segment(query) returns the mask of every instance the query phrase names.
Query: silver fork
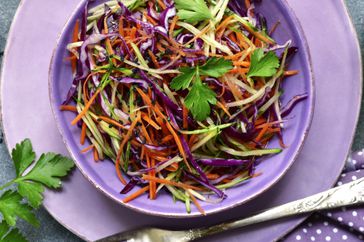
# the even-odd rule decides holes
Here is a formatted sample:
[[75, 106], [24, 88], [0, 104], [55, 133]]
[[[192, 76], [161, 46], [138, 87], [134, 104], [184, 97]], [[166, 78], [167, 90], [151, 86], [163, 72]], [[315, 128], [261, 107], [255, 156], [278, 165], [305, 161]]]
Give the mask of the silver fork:
[[204, 237], [232, 229], [235, 229], [254, 224], [285, 217], [322, 210], [363, 203], [364, 201], [364, 177], [355, 181], [345, 184], [314, 195], [266, 210], [255, 215], [242, 219], [223, 223], [208, 227], [193, 229], [176, 231], [156, 228], [145, 228], [124, 232], [107, 237], [95, 242], [186, 242], [195, 240]]

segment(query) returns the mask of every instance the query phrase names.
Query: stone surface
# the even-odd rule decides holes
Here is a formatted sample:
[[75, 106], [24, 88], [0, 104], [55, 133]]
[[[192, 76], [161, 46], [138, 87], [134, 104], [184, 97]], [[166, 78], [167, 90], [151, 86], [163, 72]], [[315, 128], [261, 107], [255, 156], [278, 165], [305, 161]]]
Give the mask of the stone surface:
[[[61, 242], [65, 241], [70, 242], [82, 241], [72, 234], [54, 220], [44, 209], [37, 210], [37, 216], [40, 220], [42, 226], [38, 229], [34, 229], [27, 224], [20, 221], [19, 226], [22, 231], [30, 241], [42, 242], [46, 242], [50, 241], [55, 242]], [[10, 25], [20, 0], [0, 0], [0, 63], [1, 63], [6, 40]], [[361, 47], [364, 51], [364, 0], [346, 0], [348, 8], [352, 16], [353, 21], [357, 31]], [[8, 152], [1, 136], [0, 137], [0, 185], [14, 177], [15, 173]], [[360, 149], [364, 147], [364, 109], [363, 107], [360, 114], [360, 119], [353, 146], [353, 149]], [[364, 106], [364, 98], [361, 104]], [[362, 50], [362, 56], [364, 57], [363, 52]]]

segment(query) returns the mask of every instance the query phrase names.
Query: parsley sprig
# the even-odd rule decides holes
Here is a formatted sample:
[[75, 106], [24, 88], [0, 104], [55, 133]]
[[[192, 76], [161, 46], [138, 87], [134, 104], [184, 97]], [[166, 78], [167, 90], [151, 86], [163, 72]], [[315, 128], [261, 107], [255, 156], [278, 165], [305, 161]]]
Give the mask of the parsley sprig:
[[205, 120], [209, 115], [211, 111], [210, 104], [215, 105], [217, 101], [215, 92], [210, 89], [207, 85], [202, 82], [201, 76], [206, 76], [218, 78], [222, 76], [226, 73], [233, 68], [232, 62], [223, 58], [211, 57], [205, 64], [201, 66], [198, 65], [194, 67], [183, 67], [178, 70], [182, 73], [174, 78], [171, 83], [171, 88], [177, 91], [179, 90], [188, 89], [191, 85], [193, 83], [188, 94], [185, 99], [184, 103], [191, 112], [193, 116], [196, 120], [201, 121]]
[[251, 61], [250, 68], [247, 75], [249, 77], [269, 77], [274, 75], [277, 71], [277, 69], [280, 65], [279, 60], [275, 53], [272, 51], [268, 51], [265, 55], [263, 49], [259, 48], [258, 48], [256, 49], [255, 49], [251, 56]]
[[40, 206], [43, 200], [43, 194], [45, 187], [53, 189], [61, 187], [61, 178], [67, 175], [70, 170], [74, 167], [74, 162], [70, 159], [54, 153], [46, 153], [41, 155], [39, 159], [35, 162], [36, 156], [29, 139], [25, 139], [14, 148], [11, 153], [15, 168], [16, 174], [16, 178], [0, 187], [1, 191], [11, 186], [11, 188], [5, 191], [0, 197], [0, 211], [3, 217], [0, 226], [0, 241], [13, 241], [22, 242], [27, 241], [15, 226], [18, 218], [23, 219], [35, 227], [39, 227], [39, 222], [35, 216], [34, 210]]
[[175, 0], [175, 6], [178, 11], [177, 14], [180, 20], [191, 23], [195, 23], [204, 20], [213, 18], [212, 17], [212, 15], [204, 0]]

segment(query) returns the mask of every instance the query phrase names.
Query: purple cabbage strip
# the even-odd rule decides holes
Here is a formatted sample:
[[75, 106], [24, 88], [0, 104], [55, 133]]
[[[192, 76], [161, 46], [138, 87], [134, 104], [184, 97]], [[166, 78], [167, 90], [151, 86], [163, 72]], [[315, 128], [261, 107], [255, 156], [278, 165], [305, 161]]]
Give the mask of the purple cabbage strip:
[[[196, 162], [193, 157], [190, 149], [183, 135], [179, 135], [183, 148], [186, 153], [188, 157], [188, 159], [191, 163], [192, 167], [200, 174], [201, 178], [204, 182], [209, 183], [208, 179], [202, 169]], [[170, 110], [166, 107], [167, 114], [171, 121], [171, 122], [175, 128], [179, 129], [178, 125], [173, 115]]]
[[169, 29], [169, 24], [168, 22], [169, 18], [174, 17], [176, 14], [176, 10], [174, 6], [170, 6], [164, 10], [160, 15], [159, 20], [160, 24], [166, 29], [167, 32]]
[[185, 172], [183, 173], [189, 178], [199, 183], [205, 187], [216, 193], [217, 196], [221, 198], [226, 198], [227, 196], [224, 192], [217, 188], [213, 185], [209, 183], [204, 182], [204, 181], [197, 177], [189, 173]]
[[147, 12], [148, 16], [152, 17], [154, 20], [158, 20], [159, 18], [158, 14], [153, 8], [154, 5], [152, 4], [148, 4], [147, 8]]
[[212, 159], [200, 159], [197, 161], [201, 163], [204, 165], [220, 167], [241, 166], [242, 165], [244, 165], [250, 162], [250, 160], [246, 160], [230, 159], [214, 158], [210, 158]]
[[148, 86], [147, 82], [146, 81], [142, 79], [138, 79], [129, 77], [123, 77], [117, 78], [110, 76], [110, 79], [117, 82], [121, 83], [130, 84], [138, 84], [145, 90], [147, 90]]
[[225, 36], [223, 36], [223, 40], [225, 40], [227, 44], [232, 50], [236, 52], [240, 52], [241, 51], [238, 45], [229, 38]]
[[228, 4], [228, 8], [235, 13], [243, 17], [246, 17], [246, 9], [245, 5], [242, 0], [230, 0]]
[[120, 194], [126, 194], [132, 190], [136, 185], [145, 183], [142, 179], [136, 176], [133, 176], [120, 192]]
[[284, 117], [290, 114], [290, 113], [297, 104], [303, 100], [305, 100], [308, 96], [308, 94], [306, 92], [305, 94], [297, 95], [292, 98], [288, 103], [288, 104], [281, 109], [281, 116]]
[[149, 84], [153, 87], [153, 89], [157, 95], [157, 96], [161, 98], [164, 103], [170, 108], [176, 112], [179, 111], [181, 111], [181, 108], [177, 105], [165, 94], [164, 93], [156, 83], [149, 78], [148, 77], [143, 70], [139, 70], [139, 72], [142, 78]]

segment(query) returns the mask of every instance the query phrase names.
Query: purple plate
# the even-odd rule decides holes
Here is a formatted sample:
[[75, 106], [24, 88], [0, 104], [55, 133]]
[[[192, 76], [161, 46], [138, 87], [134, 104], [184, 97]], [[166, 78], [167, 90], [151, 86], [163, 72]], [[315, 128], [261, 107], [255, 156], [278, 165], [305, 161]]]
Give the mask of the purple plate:
[[[342, 169], [351, 145], [359, 112], [362, 86], [361, 81], [361, 72], [360, 51], [355, 33], [343, 1], [321, 0], [290, 0], [289, 3], [298, 17], [307, 37], [312, 56], [313, 70], [317, 81], [315, 88], [316, 94], [315, 113], [310, 131], [304, 146], [297, 159], [284, 177], [268, 191], [242, 206], [208, 217], [188, 219], [169, 219], [141, 214], [119, 205], [99, 192], [76, 169], [61, 191], [57, 192], [46, 190], [45, 195], [44, 207], [60, 223], [78, 236], [88, 241], [93, 241], [118, 232], [149, 225], [170, 227], [176, 229], [184, 229], [212, 224], [253, 213], [259, 210], [285, 203], [328, 189], [334, 184]], [[7, 146], [10, 150], [18, 142], [27, 137], [31, 139], [36, 153], [52, 151], [68, 155], [54, 121], [48, 98], [48, 67], [58, 34], [80, 0], [23, 0], [19, 8], [11, 28], [5, 53], [1, 78], [1, 86], [2, 124]], [[204, 240], [211, 242], [260, 242], [275, 241], [299, 224], [306, 217], [300, 217], [276, 221], [233, 231]]]
[[[281, 99], [283, 103], [287, 103], [295, 94], [309, 93], [309, 98], [295, 107], [291, 115], [292, 119], [287, 122], [284, 134], [284, 140], [288, 147], [279, 154], [266, 159], [258, 164], [255, 171], [264, 173], [241, 186], [226, 190], [227, 198], [220, 203], [216, 204], [201, 202], [206, 214], [213, 214], [239, 205], [251, 199], [265, 191], [279, 180], [292, 164], [301, 148], [309, 128], [312, 116], [313, 104], [313, 80], [309, 53], [306, 41], [298, 21], [285, 1], [266, 1], [257, 6], [257, 11], [267, 17], [268, 24], [272, 25], [279, 21], [280, 25], [273, 36], [279, 44], [283, 44], [292, 39], [292, 45], [298, 47], [299, 51], [291, 63], [290, 68], [300, 70], [300, 74], [286, 80], [284, 86], [285, 91]], [[80, 128], [69, 125], [75, 116], [72, 112], [60, 112], [59, 107], [65, 99], [72, 82], [72, 74], [70, 62], [65, 60], [70, 53], [65, 48], [72, 38], [72, 33], [76, 20], [81, 18], [85, 2], [79, 5], [62, 32], [53, 56], [50, 68], [49, 84], [50, 88], [50, 101], [56, 119], [56, 123], [62, 135], [65, 144], [81, 172], [96, 188], [117, 202], [135, 210], [149, 214], [168, 217], [189, 217], [202, 216], [194, 206], [190, 214], [186, 213], [185, 204], [181, 202], [174, 202], [171, 196], [165, 192], [160, 194], [156, 201], [149, 200], [146, 194], [131, 202], [124, 204], [121, 200], [129, 194], [119, 194], [123, 187], [116, 174], [113, 163], [107, 161], [95, 163], [91, 152], [83, 154], [79, 151], [91, 144], [86, 142], [84, 146], [79, 144]], [[269, 147], [279, 147], [278, 138], [269, 143]], [[93, 5], [103, 3], [104, 1], [96, 1]]]

